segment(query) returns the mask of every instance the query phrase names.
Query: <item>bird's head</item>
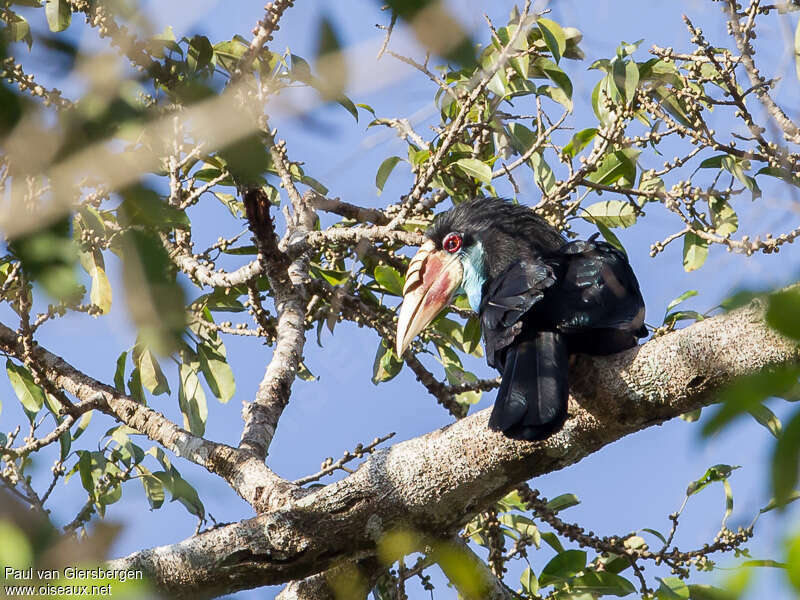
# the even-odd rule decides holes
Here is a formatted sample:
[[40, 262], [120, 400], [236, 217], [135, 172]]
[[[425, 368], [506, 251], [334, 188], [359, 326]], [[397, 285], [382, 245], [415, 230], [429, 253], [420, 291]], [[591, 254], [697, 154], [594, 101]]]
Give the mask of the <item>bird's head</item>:
[[480, 307], [486, 283], [504, 271], [513, 262], [561, 246], [564, 242], [561, 235], [528, 208], [495, 198], [478, 198], [461, 203], [448, 211], [437, 215], [426, 233], [426, 240], [410, 262], [403, 291], [403, 301], [398, 320], [396, 343], [397, 356], [401, 356], [411, 342], [452, 300], [459, 291], [465, 292], [471, 307], [477, 312]]

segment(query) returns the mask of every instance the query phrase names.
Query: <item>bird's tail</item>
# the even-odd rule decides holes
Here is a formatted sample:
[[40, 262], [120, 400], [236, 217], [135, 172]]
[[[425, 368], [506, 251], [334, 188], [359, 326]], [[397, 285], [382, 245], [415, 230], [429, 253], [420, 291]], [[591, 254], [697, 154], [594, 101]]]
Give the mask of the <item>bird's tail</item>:
[[534, 337], [509, 347], [507, 351], [501, 383], [489, 422], [490, 428], [504, 432], [509, 437], [531, 441], [544, 439], [559, 429], [567, 418], [568, 382], [568, 354], [566, 340], [562, 334], [547, 331], [534, 333]]

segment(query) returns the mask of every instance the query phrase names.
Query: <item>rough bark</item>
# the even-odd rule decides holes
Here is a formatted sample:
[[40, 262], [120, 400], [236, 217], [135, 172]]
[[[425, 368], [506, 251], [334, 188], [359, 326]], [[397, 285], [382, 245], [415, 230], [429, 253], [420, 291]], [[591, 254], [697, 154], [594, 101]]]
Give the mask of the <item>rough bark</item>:
[[763, 305], [757, 300], [746, 307], [656, 339], [630, 351], [609, 357], [581, 357], [572, 368], [570, 417], [562, 431], [540, 444], [514, 441], [487, 429], [488, 409], [446, 427], [375, 453], [348, 477], [256, 517], [195, 536], [177, 544], [142, 551], [111, 562], [113, 568], [142, 568], [163, 590], [178, 597], [219, 595], [237, 590], [301, 579], [321, 572], [341, 560], [359, 560], [373, 555], [377, 539], [395, 527], [410, 528], [436, 535], [451, 535], [478, 511], [502, 496], [517, 483], [567, 466], [629, 434], [713, 402], [719, 389], [739, 376], [799, 361], [798, 347], [763, 324]]

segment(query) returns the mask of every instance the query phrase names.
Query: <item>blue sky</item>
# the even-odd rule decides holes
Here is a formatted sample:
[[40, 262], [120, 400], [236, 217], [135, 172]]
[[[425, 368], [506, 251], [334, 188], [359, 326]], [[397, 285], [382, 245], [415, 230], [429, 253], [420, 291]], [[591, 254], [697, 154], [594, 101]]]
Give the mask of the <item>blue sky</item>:
[[[731, 478], [736, 504], [730, 525], [747, 524], [769, 498], [767, 464], [772, 441], [767, 431], [752, 421], [742, 421], [711, 440], [701, 440], [698, 425], [676, 420], [623, 439], [571, 467], [531, 482], [548, 497], [571, 491], [583, 501], [563, 516], [602, 534], [627, 532], [646, 527], [667, 530], [667, 514], [679, 508], [687, 484], [716, 462], [743, 466]], [[406, 369], [394, 380], [376, 387], [369, 382], [378, 337], [369, 331], [339, 323], [334, 336], [325, 331], [319, 348], [311, 333], [304, 358], [318, 382], [296, 382], [290, 403], [282, 418], [267, 461], [274, 470], [289, 480], [315, 471], [323, 459], [395, 430], [397, 442], [448, 424], [449, 418]], [[411, 117], [425, 136], [434, 120], [431, 83], [385, 56], [379, 63], [373, 59], [383, 34], [374, 25], [388, 22], [377, 1], [311, 2], [301, 0], [287, 12], [271, 48], [278, 53], [287, 47], [300, 56], [313, 57], [317, 22], [323, 13], [334, 22], [346, 46], [363, 47], [364, 66], [354, 71], [352, 100], [370, 104], [380, 116]], [[306, 162], [306, 170], [330, 189], [330, 194], [360, 205], [382, 206], [397, 199], [412, 184], [409, 169], [399, 165], [379, 198], [373, 178], [384, 157], [406, 154], [405, 144], [378, 128], [366, 130], [367, 114], [357, 124], [341, 107], [333, 106], [318, 108], [303, 119], [273, 113], [271, 123], [287, 141], [290, 158]], [[618, 43], [645, 38], [637, 57], [643, 61], [651, 44], [687, 49], [689, 37], [680, 19], [685, 12], [711, 36], [726, 42], [716, 2], [564, 0], [552, 3], [550, 18], [583, 31], [586, 61], [567, 64], [575, 87], [576, 107], [570, 124], [580, 130], [596, 121], [586, 100], [600, 74], [585, 69], [593, 59], [612, 56]], [[675, 244], [653, 260], [648, 254], [650, 244], [679, 226], [667, 213], [655, 207], [641, 225], [620, 233], [640, 280], [648, 309], [648, 322], [659, 324], [666, 304], [688, 288], [700, 291], [686, 306], [703, 312], [740, 287], [773, 287], [800, 278], [800, 264], [790, 252], [747, 259], [715, 247], [702, 270], [686, 274], [680, 267], [680, 246]], [[43, 331], [41, 343], [96, 377], [110, 382], [118, 354], [132, 345], [134, 336], [119, 292], [109, 318], [78, 317], [57, 321]], [[218, 42], [238, 33], [246, 37], [263, 12], [263, 2], [222, 3], [217, 0], [146, 2], [155, 31], [171, 23], [177, 36], [201, 33]], [[195, 523], [176, 502], [151, 513], [139, 486], [129, 483], [122, 501], [108, 510], [109, 518], [127, 524], [113, 550], [119, 556], [143, 547], [175, 542], [191, 535]], [[246, 338], [225, 340], [237, 380], [237, 396], [226, 405], [217, 404], [209, 393], [208, 438], [236, 444], [241, 430], [240, 401], [252, 399], [271, 355], [270, 349]], [[713, 539], [724, 511], [723, 490], [713, 486], [691, 499], [677, 537], [678, 545], [694, 546]], [[221, 522], [252, 516], [251, 510], [220, 480], [193, 465], [179, 461], [181, 473], [196, 486], [209, 512]], [[785, 39], [787, 27], [791, 35], [796, 17], [766, 18], [761, 36], [774, 50], [765, 52], [768, 62], [785, 72], [779, 97], [797, 97], [798, 87]], [[760, 521], [751, 550], [756, 558], [779, 558], [784, 533], [800, 530], [800, 510], [793, 508], [783, 515], [769, 514]], [[486, 40], [485, 10], [496, 24], [503, 24], [512, 2], [452, 1], [448, 3], [477, 40]], [[766, 188], [763, 203], [738, 207], [742, 221], [749, 220], [757, 230], [772, 231], [792, 215], [780, 201], [783, 190]], [[196, 239], [210, 240], [242, 229], [217, 206], [200, 206], [193, 215]], [[55, 491], [53, 505], [55, 517], [70, 520], [83, 498], [78, 481]], [[791, 598], [778, 572], [763, 573], [749, 597]], [[18, 419], [10, 387], [3, 381], [0, 430], [9, 430]], [[424, 56], [409, 34], [400, 27], [392, 45], [417, 58]], [[72, 32], [85, 48], [103, 47], [76, 17]], [[154, 399], [152, 405], [180, 423], [176, 397]], [[522, 201], [534, 203], [538, 200], [532, 179], [519, 178]], [[239, 593], [236, 598], [273, 598], [279, 587]], [[530, 556], [537, 573], [551, 556], [547, 549]], [[80, 89], [80, 81], [45, 79], [68, 91]], [[376, 89], [370, 83], [388, 73], [394, 82]], [[112, 424], [96, 417], [92, 429], [99, 434]], [[488, 393], [474, 410], [489, 407], [495, 394]], [[476, 373], [491, 375], [482, 361], [474, 361]], [[452, 590], [438, 589], [437, 598], [456, 597]], [[785, 414], [785, 404], [775, 401], [773, 410]], [[116, 259], [107, 258], [114, 282]], [[36, 53], [22, 63], [37, 67]], [[593, 232], [587, 224], [576, 229], [587, 235]], [[418, 588], [412, 598], [424, 596]]]

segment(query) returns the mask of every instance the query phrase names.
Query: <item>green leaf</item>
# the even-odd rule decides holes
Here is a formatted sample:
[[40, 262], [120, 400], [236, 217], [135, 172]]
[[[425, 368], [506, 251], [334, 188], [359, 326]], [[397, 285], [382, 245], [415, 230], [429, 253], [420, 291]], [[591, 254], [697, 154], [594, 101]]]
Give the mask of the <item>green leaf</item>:
[[179, 372], [180, 381], [179, 388], [179, 405], [183, 415], [184, 427], [195, 435], [200, 436], [204, 434], [208, 412], [205, 394], [200, 384], [197, 372], [185, 359], [180, 365]]
[[[649, 171], [644, 171], [641, 176], [638, 188], [639, 189], [645, 192], [664, 192], [665, 188], [665, 185], [662, 178], [651, 174]], [[641, 203], [652, 199], [649, 198], [640, 198]]]
[[788, 564], [779, 562], [774, 560], [768, 559], [755, 559], [744, 561], [740, 566], [742, 567], [769, 568], [773, 568], [786, 569]]
[[389, 176], [397, 164], [403, 159], [397, 156], [391, 156], [384, 160], [379, 167], [376, 176], [375, 182], [378, 192], [378, 196], [381, 193]]
[[597, 170], [587, 176], [588, 180], [599, 184], [608, 185], [618, 182], [623, 186], [632, 185], [636, 179], [636, 160], [640, 152], [638, 150], [626, 149], [606, 154], [598, 166]]
[[727, 528], [727, 521], [730, 516], [733, 512], [734, 502], [732, 491], [729, 481], [727, 479], [723, 479], [722, 482], [725, 494], [725, 511], [721, 526], [723, 530]]
[[[551, 86], [540, 86], [536, 92], [539, 95], [547, 97], [560, 104], [570, 113], [572, 113], [574, 106], [574, 104], [571, 98], [564, 90], [559, 87]], [[569, 79], [565, 81], [569, 84]]]
[[482, 354], [482, 349], [480, 344], [481, 340], [481, 328], [479, 319], [475, 317], [470, 317], [464, 327], [463, 334], [464, 350], [466, 353], [478, 356]]
[[667, 544], [667, 541], [663, 534], [662, 535], [659, 531], [649, 528], [643, 528], [642, 531], [649, 533], [653, 535], [659, 539], [663, 544]]
[[755, 420], [770, 431], [774, 437], [778, 438], [780, 435], [782, 427], [781, 423], [777, 416], [764, 404], [758, 404], [758, 405], [748, 410], [748, 411]]
[[[317, 69], [320, 77], [315, 86], [321, 92], [324, 99], [331, 100], [342, 97], [347, 84], [348, 76], [347, 62], [342, 52], [342, 47], [335, 29], [330, 19], [323, 15], [319, 22], [319, 26], [316, 34], [317, 44], [315, 56]], [[356, 107], [350, 102], [353, 110], [348, 109], [358, 120]]]
[[138, 370], [142, 385], [154, 395], [158, 395], [166, 393], [170, 393], [168, 382], [157, 360], [151, 350], [141, 344], [136, 344], [133, 349], [132, 356], [134, 364]]
[[486, 163], [474, 158], [463, 158], [458, 160], [454, 163], [459, 169], [467, 175], [475, 178], [484, 183], [490, 183], [492, 179], [492, 170]]
[[530, 157], [529, 162], [534, 173], [534, 178], [536, 183], [546, 195], [555, 187], [556, 178], [552, 170], [540, 152], [535, 152]]
[[679, 123], [685, 127], [692, 129], [692, 124], [689, 120], [686, 110], [684, 101], [676, 96], [674, 89], [664, 85], [660, 85], [651, 89], [650, 95], [654, 100], [659, 101], [662, 107]]
[[[231, 194], [215, 191], [212, 193], [229, 211], [233, 217], [238, 218], [244, 214], [243, 202]], [[227, 248], [224, 252], [230, 252]]]
[[51, 32], [59, 32], [65, 30], [70, 25], [71, 21], [72, 12], [69, 0], [46, 0], [45, 9], [46, 18]]
[[688, 290], [677, 297], [670, 302], [667, 306], [665, 312], [665, 320], [668, 313], [677, 306], [686, 300], [690, 298], [698, 295], [698, 290]]
[[539, 588], [538, 579], [529, 566], [523, 572], [520, 578], [521, 585], [524, 592], [531, 596], [536, 594]]
[[221, 402], [226, 403], [234, 396], [236, 388], [234, 376], [231, 368], [227, 361], [225, 355], [206, 343], [202, 343], [197, 345], [197, 353], [200, 368], [208, 385], [212, 392]]
[[787, 575], [790, 582], [796, 591], [800, 592], [800, 535], [797, 535], [791, 539], [787, 545]]
[[[321, 183], [315, 179], [307, 175], [303, 175], [300, 179], [301, 183], [303, 183], [307, 185], [320, 194], [324, 196], [329, 192], [328, 188]], [[274, 205], [278, 205], [279, 203], [272, 202]]]
[[39, 282], [48, 294], [60, 300], [73, 301], [78, 300], [84, 291], [76, 279], [74, 266], [78, 258], [78, 251], [70, 232], [70, 219], [64, 218], [56, 221], [39, 230], [15, 238], [8, 244], [11, 251], [20, 259], [25, 273], [29, 278]]
[[175, 281], [174, 266], [159, 238], [154, 234], [134, 229], [130, 229], [121, 235], [124, 262], [123, 275], [130, 312], [144, 342], [163, 354], [167, 354], [178, 347], [184, 328], [186, 319], [183, 288]]
[[610, 124], [610, 113], [605, 101], [606, 97], [613, 102], [620, 101], [619, 92], [613, 83], [613, 79], [610, 75], [606, 75], [594, 87], [591, 97], [591, 101], [594, 113], [601, 124], [606, 125]]
[[[163, 504], [165, 497], [164, 484], [161, 478], [155, 474], [151, 473], [148, 469], [138, 464], [136, 468], [140, 474], [139, 478], [143, 486], [151, 511], [160, 508]], [[160, 474], [166, 475], [166, 472], [161, 471]]]
[[595, 572], [590, 571], [581, 576], [572, 579], [569, 584], [572, 589], [579, 592], [587, 592], [592, 594], [607, 595], [622, 597], [635, 592], [635, 588], [632, 583], [623, 577], [613, 573], [599, 571]]
[[548, 509], [556, 513], [576, 505], [580, 504], [580, 501], [575, 494], [567, 493], [558, 496], [549, 501], [546, 506]]
[[144, 227], [165, 231], [172, 229], [187, 229], [190, 224], [186, 212], [168, 205], [157, 192], [142, 185], [132, 185], [120, 191], [123, 201], [119, 208], [119, 216], [120, 222], [129, 225], [140, 225]]
[[117, 359], [114, 377], [114, 383], [117, 391], [123, 394], [125, 393], [125, 372], [127, 355], [127, 351], [123, 351]]
[[320, 379], [312, 373], [306, 365], [304, 361], [300, 361], [298, 365], [297, 373], [297, 377], [302, 380], [307, 381], [315, 381]]
[[79, 438], [87, 428], [92, 418], [94, 411], [89, 411], [82, 416], [77, 428], [72, 436], [73, 441]]
[[373, 117], [377, 116], [376, 115], [375, 110], [370, 105], [363, 103], [357, 103], [356, 106], [363, 109], [372, 114]]
[[60, 459], [63, 463], [67, 458], [71, 449], [72, 437], [69, 431], [65, 431], [59, 436], [60, 454]]
[[701, 478], [690, 483], [686, 491], [687, 496], [694, 495], [712, 483], [719, 481], [724, 481], [731, 475], [732, 471], [742, 467], [735, 465], [734, 466], [723, 464], [718, 464], [709, 468]]
[[791, 366], [772, 370], [766, 370], [739, 378], [719, 394], [720, 404], [718, 409], [703, 427], [703, 435], [708, 436], [718, 431], [724, 426], [746, 412], [757, 407], [765, 399], [774, 396], [780, 397], [794, 388], [798, 381], [798, 367]]
[[576, 575], [586, 567], [587, 552], [579, 550], [565, 550], [557, 555], [549, 561], [542, 571], [539, 577], [539, 582], [540, 586], [544, 586], [566, 580]]
[[[794, 42], [794, 51], [795, 57], [796, 75], [799, 81], [800, 79], [800, 21], [799, 21], [795, 31]], [[797, 587], [800, 589], [800, 586]]]
[[542, 33], [543, 38], [552, 55], [555, 62], [558, 63], [563, 55], [566, 48], [566, 37], [564, 31], [559, 24], [549, 19], [539, 17], [541, 18], [537, 19], [537, 25]]
[[553, 532], [546, 532], [541, 534], [541, 538], [552, 548], [558, 553], [564, 552], [564, 548], [559, 539]]
[[683, 258], [683, 266], [685, 271], [690, 272], [700, 268], [704, 263], [708, 255], [708, 242], [692, 232], [688, 232], [684, 235]]
[[15, 393], [25, 409], [30, 413], [35, 414], [39, 412], [43, 406], [45, 399], [44, 392], [39, 386], [34, 383], [33, 378], [29, 370], [23, 366], [14, 364], [10, 359], [7, 359], [6, 366], [7, 373], [10, 382]]
[[784, 504], [788, 502], [796, 486], [800, 475], [800, 409], [793, 414], [776, 443], [772, 459], [772, 485], [774, 498], [778, 504]]
[[141, 382], [140, 372], [138, 368], [134, 368], [131, 373], [128, 380], [128, 386], [130, 395], [140, 404], [146, 404], [146, 400], [144, 392], [144, 388]]
[[595, 223], [601, 222], [608, 227], [615, 227], [626, 228], [635, 224], [637, 218], [633, 207], [629, 202], [618, 200], [608, 200], [594, 203], [584, 209], [592, 219], [585, 219]]
[[374, 270], [374, 277], [377, 283], [388, 293], [397, 296], [402, 296], [402, 292], [404, 284], [404, 277], [393, 267], [389, 265], [377, 265]]
[[595, 137], [598, 130], [595, 128], [589, 128], [581, 131], [574, 135], [569, 143], [563, 148], [562, 153], [573, 158], [575, 158], [579, 152], [585, 148]]
[[704, 584], [688, 584], [690, 600], [738, 600], [738, 595], [724, 589], [710, 585]]
[[709, 201], [709, 207], [712, 224], [717, 234], [723, 236], [735, 233], [738, 229], [738, 217], [736, 213], [728, 203], [724, 199], [717, 197], [712, 197]]
[[666, 577], [664, 578], [658, 578], [660, 582], [660, 586], [656, 591], [656, 597], [660, 600], [689, 600], [690, 594], [688, 586], [679, 577]]
[[538, 549], [541, 545], [541, 534], [536, 524], [529, 518], [522, 515], [506, 513], [499, 516], [499, 519], [502, 524], [507, 526], [512, 530], [511, 533], [515, 533], [520, 535], [513, 535], [513, 539], [518, 539], [523, 536], [527, 536]]
[[767, 323], [782, 334], [796, 340], [800, 340], [800, 321], [797, 317], [800, 312], [800, 285], [796, 285], [788, 289], [779, 291], [770, 295], [766, 318]]
[[[18, 570], [32, 568], [34, 554], [31, 543], [23, 530], [19, 528], [12, 522], [10, 518], [7, 517], [0, 521], [0, 538], [4, 542], [0, 548], [0, 559], [3, 565], [7, 565]], [[4, 582], [9, 581], [3, 577]]]
[[158, 58], [164, 58], [165, 54], [164, 50], [167, 49], [182, 56], [183, 52], [181, 48], [176, 42], [173, 28], [168, 26], [160, 33], [150, 38], [147, 42], [148, 51]]
[[[552, 61], [544, 57], [539, 57], [534, 62], [534, 67], [542, 71], [565, 95], [567, 99], [571, 100], [573, 92], [573, 87], [571, 81], [565, 72], [557, 65]], [[537, 92], [542, 93], [541, 89]], [[566, 107], [571, 110], [570, 106]]]
[[6, 15], [8, 26], [8, 32], [12, 41], [16, 42], [24, 40], [27, 44], [30, 51], [33, 41], [28, 21], [22, 16], [12, 12], [8, 11]]
[[680, 415], [679, 418], [687, 422], [692, 423], [698, 421], [700, 417], [702, 412], [702, 408], [699, 408], [692, 411], [687, 412]]
[[170, 490], [172, 494], [171, 502], [177, 500], [192, 514], [198, 517], [201, 522], [205, 521], [205, 509], [194, 487], [181, 477], [177, 471], [173, 468], [171, 472], [171, 481]]
[[195, 35], [189, 43], [186, 61], [190, 72], [195, 72], [199, 69], [202, 69], [209, 65], [214, 53], [214, 49], [206, 36], [199, 35]]
[[633, 101], [639, 82], [639, 71], [637, 65], [633, 61], [624, 62], [617, 60], [614, 65], [613, 76], [618, 88], [624, 95], [629, 104]]
[[521, 154], [525, 153], [537, 140], [537, 136], [523, 124], [517, 122], [508, 124], [508, 131], [513, 146], [516, 151]]
[[94, 250], [90, 252], [81, 252], [81, 264], [92, 279], [92, 283], [90, 295], [90, 302], [101, 309], [102, 314], [106, 314], [110, 311], [112, 300], [112, 290], [110, 282], [106, 273], [104, 261], [102, 253], [98, 250]]
[[755, 174], [760, 175], [764, 174], [770, 176], [778, 178], [788, 183], [797, 187], [800, 187], [800, 177], [790, 170], [777, 167], [764, 167]]
[[376, 354], [373, 367], [372, 383], [376, 385], [382, 382], [388, 381], [395, 377], [401, 370], [403, 362], [396, 357], [394, 349], [389, 347], [385, 340], [381, 339]]
[[702, 161], [698, 167], [700, 169], [708, 168], [712, 168], [721, 169], [723, 160], [727, 155], [723, 154], [721, 155], [717, 155], [706, 159]]
[[800, 499], [800, 491], [794, 491], [790, 493], [786, 502], [779, 504], [773, 497], [766, 506], [759, 510], [759, 514], [762, 514], [783, 506], [786, 504], [793, 502]]
[[599, 221], [595, 221], [592, 217], [583, 217], [588, 221], [594, 223], [597, 228], [605, 240], [610, 244], [622, 252], [627, 254], [621, 242], [615, 234], [603, 223]]
[[500, 509], [504, 511], [515, 509], [522, 511], [527, 511], [527, 505], [522, 501], [518, 491], [514, 490], [505, 495], [498, 503], [500, 505]]
[[749, 164], [741, 159], [725, 155], [721, 160], [721, 165], [738, 179], [746, 188], [752, 192], [752, 199], [755, 200], [761, 196], [761, 191], [755, 179], [745, 174], [744, 170], [745, 166]]

